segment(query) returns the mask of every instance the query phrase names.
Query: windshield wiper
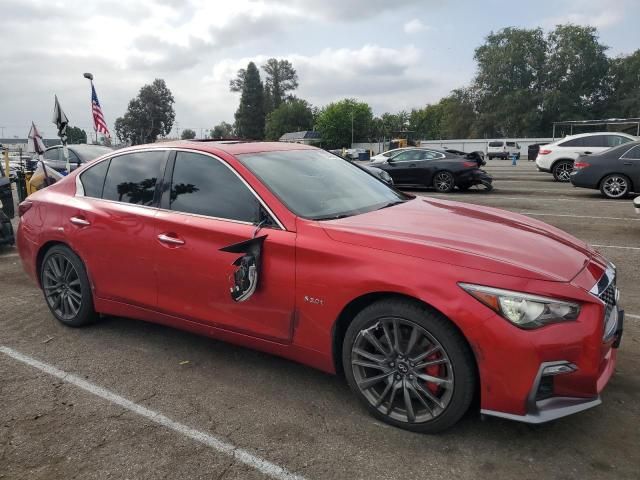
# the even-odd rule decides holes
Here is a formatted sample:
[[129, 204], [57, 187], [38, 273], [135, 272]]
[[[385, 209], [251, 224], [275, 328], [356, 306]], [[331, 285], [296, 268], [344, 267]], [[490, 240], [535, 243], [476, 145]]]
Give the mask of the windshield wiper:
[[378, 209], [378, 210], [386, 208], [403, 203], [405, 203], [405, 200], [395, 200], [397, 201], [392, 201], [385, 204]]
[[352, 215], [342, 214], [334, 214], [336, 215], [332, 215], [324, 217], [315, 218], [313, 219], [317, 221], [330, 220], [334, 220], [344, 218], [351, 216]]

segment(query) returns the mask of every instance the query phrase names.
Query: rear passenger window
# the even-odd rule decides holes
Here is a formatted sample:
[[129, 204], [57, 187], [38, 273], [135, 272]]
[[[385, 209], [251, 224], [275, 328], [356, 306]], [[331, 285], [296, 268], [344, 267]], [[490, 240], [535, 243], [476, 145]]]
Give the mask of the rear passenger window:
[[156, 184], [160, 176], [166, 155], [165, 151], [154, 151], [152, 152], [139, 152], [120, 155], [112, 158], [107, 173], [102, 196], [104, 199], [149, 206], [153, 203]]
[[109, 166], [109, 160], [105, 160], [86, 170], [80, 175], [80, 179], [83, 186], [85, 197], [101, 198], [106, 174]]
[[583, 147], [599, 147], [601, 148], [610, 146], [608, 144], [607, 135], [593, 135], [595, 136], [583, 137]]
[[211, 157], [199, 154], [183, 152], [177, 152], [170, 191], [169, 206], [170, 210], [254, 223], [258, 221], [260, 209], [260, 205], [256, 197], [234, 172], [220, 161]]
[[611, 135], [607, 136], [608, 146], [611, 147], [617, 146], [632, 141], [629, 138], [617, 135]]
[[584, 138], [576, 138], [578, 139], [574, 139], [566, 141], [558, 145], [561, 147], [578, 147], [585, 146], [584, 142]]

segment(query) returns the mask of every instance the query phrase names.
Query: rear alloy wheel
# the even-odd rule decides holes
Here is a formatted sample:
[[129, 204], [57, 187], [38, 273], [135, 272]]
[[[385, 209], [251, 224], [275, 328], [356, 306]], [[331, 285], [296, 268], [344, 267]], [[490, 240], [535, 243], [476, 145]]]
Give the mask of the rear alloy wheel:
[[602, 180], [600, 188], [601, 192], [606, 198], [617, 199], [625, 198], [628, 194], [630, 190], [630, 181], [626, 176], [619, 174], [610, 174]]
[[371, 305], [358, 314], [347, 331], [343, 348], [343, 362], [346, 376], [350, 386], [374, 416], [389, 424], [408, 430], [426, 433], [435, 433], [451, 426], [458, 421], [467, 410], [472, 399], [475, 386], [474, 366], [470, 351], [464, 340], [447, 319], [425, 307], [403, 300], [385, 300]]
[[97, 316], [93, 308], [93, 300], [90, 286], [84, 265], [78, 256], [67, 247], [59, 245], [48, 250], [43, 260], [41, 270], [41, 283], [47, 305], [55, 317], [63, 324], [74, 327], [82, 326], [94, 321]]
[[556, 163], [553, 168], [553, 175], [555, 180], [561, 182], [570, 182], [570, 175], [573, 170], [573, 161], [564, 160]]
[[440, 171], [434, 176], [433, 183], [433, 187], [439, 192], [444, 193], [448, 193], [454, 190], [455, 184], [455, 180], [453, 176], [450, 172], [444, 171]]

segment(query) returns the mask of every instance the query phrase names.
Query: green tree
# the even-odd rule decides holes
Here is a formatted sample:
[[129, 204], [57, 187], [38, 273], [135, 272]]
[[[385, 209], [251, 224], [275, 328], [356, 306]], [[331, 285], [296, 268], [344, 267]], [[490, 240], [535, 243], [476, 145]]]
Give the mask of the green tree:
[[[251, 61], [242, 75], [244, 79], [239, 107], [235, 114], [235, 126], [237, 134], [241, 137], [249, 139], [259, 140], [264, 138], [265, 119], [264, 102], [264, 88], [256, 65]], [[238, 72], [238, 78], [242, 74]]]
[[194, 130], [187, 128], [183, 130], [181, 134], [181, 139], [186, 140], [191, 139], [195, 139], [196, 137], [196, 133]]
[[266, 125], [266, 138], [270, 140], [278, 140], [284, 133], [307, 130], [313, 129], [313, 113], [311, 107], [305, 100], [294, 98], [283, 103], [267, 116]]
[[174, 97], [163, 79], [155, 79], [153, 83], [142, 87], [139, 92], [138, 96], [130, 101], [125, 115], [116, 119], [115, 126], [116, 135], [122, 142], [129, 142], [134, 145], [155, 142], [159, 136], [167, 136], [171, 130], [175, 119], [174, 102]]
[[546, 74], [543, 99], [543, 122], [547, 126], [555, 120], [567, 120], [584, 119], [595, 116], [603, 109], [606, 99], [609, 61], [605, 53], [608, 48], [600, 43], [595, 28], [568, 24], [569, 25], [559, 25], [547, 36], [548, 50], [545, 70]]
[[441, 127], [441, 135], [443, 139], [472, 138], [478, 134], [474, 127], [477, 117], [474, 107], [475, 103], [474, 93], [472, 89], [466, 88], [453, 90], [449, 96], [442, 99], [439, 103], [442, 110]]
[[360, 142], [369, 140], [373, 118], [372, 111], [368, 104], [360, 102], [354, 99], [345, 99], [338, 102], [332, 103], [323, 107], [317, 116], [316, 123], [316, 128], [321, 134], [323, 141], [323, 145], [327, 148], [351, 147], [352, 131], [352, 125], [354, 142]]
[[229, 138], [234, 136], [234, 130], [233, 126], [229, 123], [223, 121], [215, 126], [211, 131], [211, 138]]
[[68, 127], [66, 131], [67, 135], [67, 142], [70, 144], [87, 144], [87, 136], [86, 132], [78, 127]]
[[287, 60], [279, 60], [275, 58], [271, 58], [261, 67], [266, 74], [265, 81], [265, 94], [267, 113], [279, 107], [286, 98], [287, 93], [298, 88], [298, 80], [297, 73], [292, 64]]
[[489, 136], [497, 136], [509, 137], [539, 133], [541, 129], [541, 116], [540, 107], [542, 102], [547, 44], [542, 29], [522, 29], [509, 27], [494, 33], [490, 33], [483, 44], [475, 50], [475, 59], [477, 63], [478, 72], [475, 78], [473, 88], [476, 94], [476, 109], [479, 113], [477, 120], [477, 130]]
[[630, 117], [635, 118], [640, 117], [640, 50], [636, 50], [633, 54], [625, 57], [619, 57], [611, 60], [610, 71], [610, 87], [611, 93], [609, 99], [609, 104], [606, 116], [619, 118], [622, 117]]
[[442, 138], [442, 126], [443, 108], [441, 103], [428, 105], [421, 109], [413, 109], [409, 116], [409, 129], [415, 132], [416, 138], [427, 139], [438, 139]]

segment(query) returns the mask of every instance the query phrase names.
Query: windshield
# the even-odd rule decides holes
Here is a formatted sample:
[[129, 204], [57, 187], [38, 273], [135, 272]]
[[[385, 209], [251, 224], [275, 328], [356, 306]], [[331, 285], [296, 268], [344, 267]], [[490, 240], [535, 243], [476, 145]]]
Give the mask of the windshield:
[[294, 150], [238, 155], [238, 159], [262, 181], [292, 212], [301, 217], [315, 220], [332, 219], [364, 213], [404, 201], [408, 198], [353, 164], [337, 156], [321, 150]]

